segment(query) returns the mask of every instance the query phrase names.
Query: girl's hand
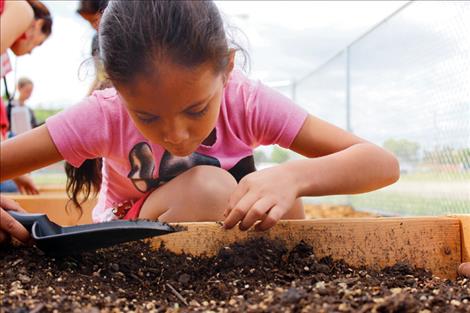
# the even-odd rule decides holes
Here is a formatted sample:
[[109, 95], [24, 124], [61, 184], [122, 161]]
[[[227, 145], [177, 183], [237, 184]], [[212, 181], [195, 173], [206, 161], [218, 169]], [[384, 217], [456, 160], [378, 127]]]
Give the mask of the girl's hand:
[[12, 217], [10, 216], [6, 210], [11, 210], [21, 212], [27, 212], [20, 207], [18, 203], [10, 199], [0, 196], [0, 244], [8, 240], [10, 236], [15, 238], [24, 243], [30, 243], [31, 239], [29, 232], [17, 221]]
[[34, 195], [39, 194], [39, 192], [33, 181], [29, 175], [23, 175], [13, 179], [19, 190], [21, 194]]
[[275, 167], [251, 173], [243, 178], [238, 185], [230, 198], [229, 207], [224, 214], [226, 218], [224, 222], [224, 228], [230, 229], [240, 222], [239, 228], [243, 231], [248, 229], [260, 220], [261, 222], [256, 225], [256, 230], [267, 230], [276, 224], [294, 205], [295, 201], [298, 196], [298, 188], [294, 175], [286, 169], [284, 165], [280, 165]]

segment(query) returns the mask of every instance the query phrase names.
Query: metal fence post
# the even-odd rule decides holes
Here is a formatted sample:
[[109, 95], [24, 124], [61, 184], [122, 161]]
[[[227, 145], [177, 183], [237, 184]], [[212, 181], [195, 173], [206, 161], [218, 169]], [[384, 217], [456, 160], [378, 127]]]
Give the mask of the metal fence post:
[[346, 129], [348, 132], [352, 132], [351, 117], [351, 104], [350, 83], [350, 47], [349, 45], [346, 49], [346, 99], [345, 103], [346, 107]]

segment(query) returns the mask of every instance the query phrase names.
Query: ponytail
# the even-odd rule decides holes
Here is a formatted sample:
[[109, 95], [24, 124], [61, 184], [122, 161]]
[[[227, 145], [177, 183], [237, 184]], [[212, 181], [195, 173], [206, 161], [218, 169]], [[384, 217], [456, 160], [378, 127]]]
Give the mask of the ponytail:
[[66, 191], [69, 198], [66, 209], [68, 210], [71, 203], [80, 211], [80, 216], [84, 213], [81, 205], [89, 199], [90, 195], [96, 196], [99, 192], [102, 180], [101, 167], [102, 169], [102, 161], [101, 157], [96, 159], [90, 159], [85, 161], [80, 167], [76, 168], [67, 162], [65, 164], [65, 171], [67, 176]]

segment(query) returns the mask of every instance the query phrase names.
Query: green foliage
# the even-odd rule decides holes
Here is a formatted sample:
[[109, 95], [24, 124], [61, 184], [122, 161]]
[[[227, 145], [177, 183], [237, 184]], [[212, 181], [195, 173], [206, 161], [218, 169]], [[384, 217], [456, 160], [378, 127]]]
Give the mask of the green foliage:
[[414, 142], [404, 139], [389, 139], [384, 142], [383, 147], [392, 152], [401, 160], [406, 161], [413, 162], [418, 160], [418, 154], [420, 147], [418, 143]]
[[288, 160], [289, 159], [289, 155], [288, 151], [284, 149], [277, 146], [274, 146], [271, 156], [272, 163], [273, 162], [278, 163], [282, 163]]
[[470, 148], [457, 149], [447, 146], [443, 147], [438, 147], [431, 151], [424, 151], [424, 161], [441, 164], [463, 164], [465, 169], [470, 169]]
[[38, 123], [43, 123], [49, 117], [61, 111], [60, 109], [34, 109], [34, 112]]
[[255, 150], [254, 153], [254, 157], [255, 163], [261, 163], [266, 162], [268, 161], [268, 157], [264, 151], [260, 150]]

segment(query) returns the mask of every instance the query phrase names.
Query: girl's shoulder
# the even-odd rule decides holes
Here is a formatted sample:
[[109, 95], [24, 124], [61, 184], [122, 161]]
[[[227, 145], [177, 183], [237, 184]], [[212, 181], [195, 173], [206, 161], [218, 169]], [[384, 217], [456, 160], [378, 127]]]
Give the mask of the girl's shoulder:
[[115, 88], [111, 87], [112, 88], [108, 88], [100, 90], [96, 90], [92, 92], [91, 96], [96, 98], [101, 102], [119, 102], [121, 101], [119, 97]]
[[122, 101], [117, 92], [116, 89], [111, 87], [112, 88], [108, 88], [101, 90], [96, 90], [85, 100], [92, 103], [100, 109], [104, 114], [110, 113], [114, 115], [115, 113], [123, 111], [124, 107]]

